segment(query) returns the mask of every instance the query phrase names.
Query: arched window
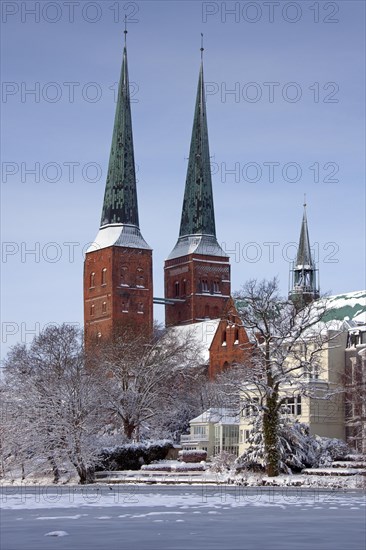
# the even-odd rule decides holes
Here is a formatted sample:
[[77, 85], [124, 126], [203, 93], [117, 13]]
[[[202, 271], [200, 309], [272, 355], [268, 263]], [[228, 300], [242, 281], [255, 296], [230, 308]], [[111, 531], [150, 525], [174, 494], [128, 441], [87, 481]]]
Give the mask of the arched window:
[[137, 309], [137, 313], [142, 314], [144, 313], [144, 304], [140, 302], [141, 303], [138, 303]]
[[234, 344], [239, 344], [239, 330], [236, 326], [235, 331]]
[[187, 282], [185, 278], [182, 283], [182, 295], [185, 296], [186, 296], [187, 292]]
[[107, 303], [105, 300], [102, 304], [102, 313], [105, 314], [107, 313]]
[[144, 273], [142, 268], [137, 268], [136, 275], [136, 286], [140, 287], [144, 287], [145, 285]]
[[220, 293], [220, 284], [218, 280], [215, 280], [213, 283], [213, 289], [214, 293]]
[[102, 269], [101, 278], [101, 285], [106, 285], [107, 275], [107, 269], [105, 268]]
[[204, 293], [209, 292], [208, 280], [206, 279], [201, 279], [199, 282], [199, 292], [200, 292]]
[[179, 297], [180, 295], [180, 286], [178, 281], [177, 280], [174, 284], [174, 295], [175, 297]]
[[90, 275], [90, 288], [94, 288], [95, 286], [95, 272], [92, 272]]
[[128, 269], [126, 265], [122, 265], [120, 271], [120, 285], [123, 286], [128, 286], [127, 281]]
[[90, 315], [93, 316], [94, 316], [95, 311], [95, 307], [94, 304], [91, 304], [90, 307]]
[[129, 309], [129, 304], [128, 300], [123, 300], [125, 301], [122, 301], [121, 305], [121, 309], [122, 313], [128, 313]]
[[221, 338], [222, 344], [220, 345], [225, 346], [227, 345], [227, 338], [226, 329], [222, 332], [222, 336]]

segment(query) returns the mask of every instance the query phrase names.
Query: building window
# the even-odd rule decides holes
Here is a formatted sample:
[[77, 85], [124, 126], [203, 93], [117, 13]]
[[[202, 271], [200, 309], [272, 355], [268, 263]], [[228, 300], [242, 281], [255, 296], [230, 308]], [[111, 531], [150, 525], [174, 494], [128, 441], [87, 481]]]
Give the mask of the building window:
[[214, 293], [220, 293], [220, 284], [218, 280], [215, 280], [213, 283], [213, 289]]
[[178, 281], [177, 280], [174, 284], [174, 295], [175, 297], [179, 297], [180, 293], [180, 286]]
[[107, 269], [105, 268], [102, 269], [101, 278], [101, 285], [106, 285], [107, 271]]
[[221, 344], [222, 346], [226, 346], [227, 344], [227, 337], [226, 330], [223, 330], [221, 338]]
[[193, 429], [193, 437], [196, 438], [202, 438], [207, 436], [207, 427], [205, 426], [194, 426]]
[[90, 315], [93, 316], [94, 316], [95, 311], [95, 307], [94, 304], [91, 304], [90, 309]]
[[129, 307], [129, 302], [127, 301], [122, 301], [121, 308], [122, 313], [128, 313]]
[[239, 344], [239, 330], [236, 326], [235, 331], [234, 343], [235, 345]]
[[182, 285], [182, 295], [185, 296], [186, 296], [187, 292], [187, 283], [186, 279], [184, 279]]
[[295, 397], [290, 397], [285, 399], [284, 403], [282, 405], [282, 413], [285, 414], [293, 416], [301, 416], [302, 411], [301, 404], [301, 396], [293, 396]]
[[104, 301], [102, 304], [102, 312], [103, 314], [107, 313], [107, 302]]
[[90, 275], [90, 288], [94, 288], [95, 286], [95, 272], [92, 272]]
[[144, 304], [140, 302], [141, 303], [138, 303], [137, 309], [137, 313], [142, 314], [144, 313]]
[[259, 402], [259, 398], [255, 397], [253, 397], [249, 403], [245, 403], [242, 410], [242, 417], [246, 418], [248, 417], [257, 416], [258, 414]]
[[201, 282], [201, 291], [204, 293], [209, 292], [209, 288], [208, 281], [207, 279], [202, 279]]
[[121, 266], [120, 275], [120, 285], [123, 286], [128, 286], [127, 280], [128, 270], [127, 266], [123, 266], [125, 265]]
[[240, 429], [239, 439], [239, 443], [241, 444], [246, 443], [249, 441], [250, 434], [250, 430], [248, 429]]
[[146, 287], [145, 286], [145, 282], [143, 269], [142, 268], [138, 268], [136, 274], [136, 286], [142, 288]]
[[308, 378], [312, 380], [316, 380], [319, 379], [319, 366], [317, 365], [309, 365], [309, 364], [304, 367], [305, 373], [305, 374]]

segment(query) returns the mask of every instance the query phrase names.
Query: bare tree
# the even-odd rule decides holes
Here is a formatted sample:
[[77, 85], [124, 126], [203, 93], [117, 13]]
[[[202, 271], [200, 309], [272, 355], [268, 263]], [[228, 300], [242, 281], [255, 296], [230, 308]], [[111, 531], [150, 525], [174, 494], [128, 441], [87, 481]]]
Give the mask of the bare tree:
[[297, 311], [291, 301], [281, 298], [278, 291], [278, 280], [274, 279], [270, 281], [249, 280], [236, 295], [238, 311], [244, 327], [250, 336], [252, 347], [251, 359], [222, 376], [222, 384], [227, 397], [232, 403], [242, 401], [241, 407], [247, 407], [261, 416], [265, 457], [266, 471], [269, 476], [279, 475], [280, 454], [279, 447], [279, 415], [289, 393], [324, 399], [329, 398], [333, 391], [328, 385], [317, 383], [321, 373], [321, 356], [323, 351], [329, 344], [331, 337], [323, 320], [326, 310], [325, 302], [314, 302]]
[[96, 434], [102, 423], [95, 386], [94, 374], [85, 370], [81, 332], [72, 325], [63, 324], [59, 327], [47, 327], [27, 348], [24, 344], [20, 344], [11, 349], [5, 361], [5, 384], [8, 408], [6, 415], [8, 429], [16, 435], [9, 450], [14, 456], [25, 460], [31, 457], [48, 461], [52, 468], [55, 482], [60, 479], [60, 465], [67, 461], [71, 462], [77, 471], [81, 484], [92, 481], [93, 465], [97, 455], [97, 449], [95, 444]]
[[[150, 341], [144, 335], [127, 331], [105, 342], [101, 342], [93, 351], [93, 358], [89, 358], [89, 365], [98, 375], [98, 387], [109, 416], [121, 429], [127, 440], [135, 439], [139, 440], [141, 430], [154, 426], [154, 421], [160, 418], [163, 425], [162, 416], [170, 414], [171, 409], [177, 410], [177, 399], [182, 397], [181, 389], [188, 385], [187, 381], [197, 377], [197, 367], [200, 361], [200, 353], [189, 332], [183, 335], [173, 330], [163, 331], [159, 330]], [[178, 404], [184, 409], [183, 403]]]

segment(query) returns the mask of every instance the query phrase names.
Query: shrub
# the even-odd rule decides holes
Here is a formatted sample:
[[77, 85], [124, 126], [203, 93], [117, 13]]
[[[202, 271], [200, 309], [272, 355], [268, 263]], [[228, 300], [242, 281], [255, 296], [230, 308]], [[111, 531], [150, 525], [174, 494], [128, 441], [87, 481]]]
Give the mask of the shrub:
[[198, 463], [202, 461], [207, 459], [207, 451], [201, 450], [183, 450], [179, 451], [179, 456], [178, 460], [188, 463]]
[[134, 470], [139, 470], [143, 464], [149, 464], [154, 461], [163, 460], [166, 456], [168, 452], [173, 446], [172, 441], [155, 441], [151, 442], [128, 444], [102, 450], [100, 454], [99, 466], [97, 467], [97, 471]]

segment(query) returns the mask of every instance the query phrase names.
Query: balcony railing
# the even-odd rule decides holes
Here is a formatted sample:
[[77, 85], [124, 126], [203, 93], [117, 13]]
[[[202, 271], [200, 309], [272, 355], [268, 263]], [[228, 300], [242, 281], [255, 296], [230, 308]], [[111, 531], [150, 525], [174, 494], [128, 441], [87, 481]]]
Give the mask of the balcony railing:
[[188, 435], [181, 435], [181, 443], [193, 443], [203, 441], [208, 441], [208, 436], [204, 434], [192, 434]]

